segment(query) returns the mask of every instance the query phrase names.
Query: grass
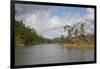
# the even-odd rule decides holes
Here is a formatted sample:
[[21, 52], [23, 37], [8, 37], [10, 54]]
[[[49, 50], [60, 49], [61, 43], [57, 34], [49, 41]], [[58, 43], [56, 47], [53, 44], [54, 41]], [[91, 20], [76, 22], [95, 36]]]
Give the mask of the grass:
[[94, 49], [94, 44], [63, 44], [64, 48], [73, 49]]

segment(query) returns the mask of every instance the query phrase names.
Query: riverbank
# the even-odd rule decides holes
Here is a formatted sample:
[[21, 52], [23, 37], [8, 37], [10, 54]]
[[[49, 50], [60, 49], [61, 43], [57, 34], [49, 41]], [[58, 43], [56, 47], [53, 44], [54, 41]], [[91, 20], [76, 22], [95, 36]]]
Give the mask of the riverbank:
[[64, 49], [65, 48], [72, 49], [94, 49], [94, 45], [92, 44], [63, 44]]

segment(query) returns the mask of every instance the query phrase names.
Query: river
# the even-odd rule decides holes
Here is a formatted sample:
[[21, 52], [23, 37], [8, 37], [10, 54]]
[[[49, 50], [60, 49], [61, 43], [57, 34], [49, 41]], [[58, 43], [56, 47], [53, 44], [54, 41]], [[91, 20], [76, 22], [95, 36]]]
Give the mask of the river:
[[15, 65], [29, 65], [40, 64], [44, 64], [57, 63], [72, 62], [89, 61], [93, 61], [94, 59], [94, 51], [92, 50], [86, 50], [72, 49], [67, 49], [62, 46], [61, 46], [58, 44], [42, 44], [40, 45], [33, 46], [27, 47], [15, 48]]

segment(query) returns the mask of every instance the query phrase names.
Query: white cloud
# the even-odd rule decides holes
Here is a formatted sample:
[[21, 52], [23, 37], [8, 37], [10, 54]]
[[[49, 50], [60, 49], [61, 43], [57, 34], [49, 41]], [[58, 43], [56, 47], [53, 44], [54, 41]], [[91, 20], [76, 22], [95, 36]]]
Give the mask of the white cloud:
[[29, 26], [30, 28], [34, 28], [40, 36], [44, 30], [48, 28], [49, 24], [48, 18], [49, 14], [49, 12], [45, 11], [41, 11], [41, 13], [38, 12], [34, 14], [35, 13], [32, 14], [23, 21], [25, 21], [25, 25]]
[[43, 37], [52, 38], [61, 37], [61, 35], [65, 36], [66, 37], [67, 36], [67, 32], [64, 32], [64, 28], [62, 28], [66, 25], [72, 25], [76, 23], [81, 20], [82, 20], [82, 16], [81, 18], [80, 14], [75, 14], [72, 16], [68, 14], [69, 15], [67, 15], [62, 18], [59, 16], [53, 16], [50, 20], [49, 18], [49, 23], [50, 23], [47, 28], [49, 28], [45, 30], [43, 34], [45, 36]]
[[[93, 33], [94, 29], [94, 19], [95, 15], [94, 17], [95, 13], [94, 15], [94, 9], [90, 8], [88, 8], [87, 11], [88, 13], [83, 17], [87, 24], [85, 28], [87, 32], [93, 34], [94, 32]], [[92, 29], [92, 30], [91, 31], [91, 29]]]
[[85, 20], [90, 21], [94, 21], [94, 12], [92, 12], [90, 13], [85, 16], [84, 17]]
[[94, 21], [94, 17], [95, 13], [94, 15], [94, 9], [92, 8], [87, 8], [88, 15], [87, 13], [84, 17], [85, 20], [90, 21]]
[[87, 12], [90, 13], [94, 12], [94, 9], [92, 8], [87, 8]]
[[61, 19], [57, 16], [53, 16], [50, 21], [50, 23], [51, 23], [49, 27], [52, 28], [58, 27], [61, 26]]
[[[90, 26], [93, 27], [94, 25], [95, 24], [91, 24], [91, 20], [93, 23], [94, 19], [94, 13], [93, 9], [90, 8], [88, 9], [87, 10], [88, 13], [84, 16], [83, 17], [79, 14], [81, 13], [77, 13], [72, 15], [70, 12], [65, 15], [66, 14], [62, 12], [63, 16], [64, 15], [62, 18], [59, 16], [55, 16], [49, 17], [51, 13], [52, 10], [54, 10], [50, 7], [46, 7], [44, 8], [40, 6], [39, 8], [39, 5], [37, 9], [36, 6], [34, 10], [30, 10], [28, 13], [27, 9], [24, 13], [25, 14], [21, 14], [23, 10], [21, 10], [21, 13], [19, 11], [20, 15], [15, 17], [17, 18], [15, 19], [19, 20], [23, 20], [26, 26], [31, 27], [29, 28], [34, 28], [38, 34], [43, 36], [47, 38], [51, 38], [51, 39], [56, 37], [60, 37], [62, 35], [67, 36], [67, 32], [64, 32], [63, 26], [68, 25], [66, 24], [71, 25], [72, 25], [80, 21], [84, 21], [84, 19], [86, 20], [87, 24], [86, 28], [90, 29], [89, 28]], [[21, 9], [21, 7], [19, 8]], [[25, 6], [24, 7], [25, 9]], [[31, 7], [32, 9], [32, 6]]]

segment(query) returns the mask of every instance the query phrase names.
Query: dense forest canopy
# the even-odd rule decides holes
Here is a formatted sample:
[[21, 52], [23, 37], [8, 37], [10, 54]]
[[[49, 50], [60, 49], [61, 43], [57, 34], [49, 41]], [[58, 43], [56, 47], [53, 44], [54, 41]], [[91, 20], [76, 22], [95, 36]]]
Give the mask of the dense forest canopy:
[[49, 42], [51, 41], [51, 40], [38, 35], [34, 29], [31, 29], [27, 27], [26, 28], [22, 21], [16, 21], [15, 19], [15, 43], [16, 47], [20, 46], [18, 47], [23, 46], [28, 46], [38, 44]]

